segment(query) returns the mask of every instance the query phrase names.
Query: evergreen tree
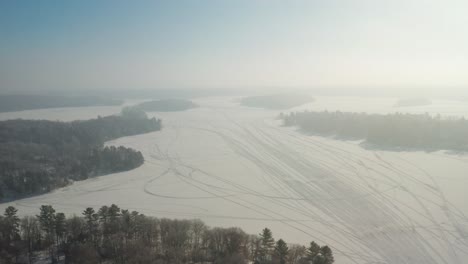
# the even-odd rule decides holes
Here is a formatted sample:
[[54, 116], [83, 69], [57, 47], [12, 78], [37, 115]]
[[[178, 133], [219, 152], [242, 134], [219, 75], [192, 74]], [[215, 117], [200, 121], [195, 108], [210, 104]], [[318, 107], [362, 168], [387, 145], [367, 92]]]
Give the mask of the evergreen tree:
[[108, 215], [109, 207], [107, 206], [103, 206], [99, 209], [98, 214], [99, 220], [102, 224], [106, 224], [108, 221]]
[[9, 205], [5, 210], [3, 219], [0, 219], [0, 251], [4, 250], [6, 254], [9, 261], [12, 261], [13, 257], [18, 258], [20, 251], [19, 242], [21, 238], [19, 234], [19, 223], [20, 221], [17, 215], [17, 209]]
[[312, 241], [308, 249], [307, 255], [307, 259], [313, 264], [330, 264], [334, 263], [334, 259], [333, 254], [331, 249], [327, 246], [320, 247], [318, 244], [313, 241]]
[[271, 259], [272, 252], [275, 246], [275, 242], [270, 229], [266, 228], [265, 227], [260, 235], [260, 240], [261, 242], [259, 255], [260, 261], [260, 263], [270, 261]]
[[57, 245], [60, 245], [66, 230], [66, 218], [64, 213], [57, 213], [55, 216], [55, 227], [56, 241]]
[[310, 245], [307, 250], [307, 257], [313, 264], [315, 259], [320, 253], [320, 249], [321, 249], [319, 245], [314, 241], [313, 240], [310, 244]]
[[110, 234], [113, 234], [117, 232], [119, 228], [119, 224], [120, 224], [119, 218], [121, 215], [121, 210], [117, 205], [113, 204], [108, 208], [108, 210], [107, 212], [109, 220], [107, 230]]
[[19, 236], [19, 230], [20, 220], [18, 216], [17, 215], [17, 211], [18, 211], [15, 207], [11, 206], [10, 206], [5, 209], [4, 218], [6, 232], [6, 236], [5, 236], [8, 242], [11, 241], [16, 240]]
[[53, 237], [54, 232], [55, 228], [55, 209], [50, 205], [42, 205], [40, 208], [40, 213], [37, 217], [39, 221], [42, 230], [46, 233], [47, 237]]
[[93, 208], [89, 207], [84, 210], [82, 214], [84, 218], [86, 225], [86, 239], [90, 241], [94, 244], [95, 247], [97, 247], [97, 243], [99, 220], [99, 216], [95, 211]]
[[324, 258], [324, 264], [330, 264], [334, 263], [334, 259], [332, 251], [328, 246], [325, 246], [321, 247], [321, 253]]
[[285, 241], [281, 239], [279, 239], [276, 243], [274, 251], [274, 255], [279, 262], [281, 264], [286, 264], [287, 258], [288, 260], [289, 249]]
[[54, 243], [55, 223], [55, 209], [50, 205], [42, 205], [40, 208], [40, 213], [37, 217], [39, 221], [41, 228], [45, 233], [46, 235], [45, 239], [47, 243], [47, 246], [49, 246], [49, 254], [52, 262], [55, 263], [56, 261], [55, 251], [53, 247]]

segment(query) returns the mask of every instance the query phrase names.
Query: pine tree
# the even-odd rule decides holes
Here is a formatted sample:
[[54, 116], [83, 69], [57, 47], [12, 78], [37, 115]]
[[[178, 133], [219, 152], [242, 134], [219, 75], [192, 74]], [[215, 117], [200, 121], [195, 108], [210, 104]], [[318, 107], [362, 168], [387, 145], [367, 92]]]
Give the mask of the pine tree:
[[42, 231], [43, 230], [46, 234], [48, 238], [53, 237], [53, 236], [55, 229], [55, 209], [50, 205], [42, 205], [40, 209], [40, 213], [37, 217], [40, 223]]
[[54, 252], [54, 247], [51, 246], [54, 244], [55, 222], [55, 209], [50, 205], [42, 205], [40, 209], [40, 213], [37, 217], [39, 221], [41, 228], [46, 234], [46, 241], [49, 245], [50, 246], [49, 251], [50, 257], [53, 264], [56, 260]]
[[275, 245], [275, 242], [270, 229], [266, 228], [265, 227], [260, 235], [260, 239], [261, 243], [259, 255], [260, 261], [261, 263], [264, 262], [271, 260], [271, 255]]
[[66, 218], [64, 213], [57, 213], [55, 216], [55, 224], [56, 242], [58, 246], [62, 240], [66, 230], [66, 221], [65, 223]]
[[318, 244], [313, 241], [312, 241], [307, 251], [307, 259], [313, 264], [330, 264], [334, 263], [334, 259], [333, 254], [331, 249], [327, 246], [320, 247]]
[[96, 214], [94, 209], [90, 207], [89, 207], [85, 209], [82, 214], [83, 215], [88, 227], [88, 232], [92, 232], [95, 225], [95, 223], [97, 219], [97, 214]]
[[108, 215], [109, 207], [107, 206], [102, 206], [99, 210], [98, 212], [99, 220], [102, 224], [106, 224], [108, 220]]
[[119, 218], [121, 215], [121, 210], [117, 205], [113, 204], [108, 208], [108, 214], [109, 220], [108, 231], [112, 234], [116, 233], [118, 231], [119, 227]]
[[313, 240], [310, 244], [309, 248], [307, 250], [307, 256], [308, 260], [312, 261], [314, 264], [314, 260], [320, 253], [320, 249], [321, 249], [319, 245], [314, 241]]
[[288, 258], [289, 249], [285, 241], [281, 239], [280, 239], [276, 242], [275, 250], [274, 248], [274, 254], [277, 259], [278, 259], [280, 264], [286, 264], [286, 262]]
[[86, 227], [87, 239], [91, 240], [96, 248], [97, 248], [98, 227], [99, 225], [98, 220], [99, 222], [99, 216], [95, 211], [93, 208], [89, 207], [84, 210], [82, 214], [86, 223]]
[[17, 215], [17, 208], [10, 206], [5, 209], [3, 220], [0, 218], [0, 246], [2, 243], [5, 248], [2, 249], [10, 256], [6, 258], [16, 257], [16, 262], [19, 255], [20, 248], [19, 247], [19, 242], [21, 238], [19, 234], [19, 223], [20, 221]]
[[323, 246], [321, 249], [321, 253], [325, 260], [324, 264], [330, 264], [334, 263], [334, 259], [332, 251], [328, 246]]
[[8, 243], [9, 242], [15, 240], [19, 237], [19, 230], [20, 220], [18, 216], [17, 215], [17, 211], [18, 211], [15, 207], [11, 206], [10, 206], [5, 209], [4, 217], [6, 217], [4, 219], [6, 226], [5, 230], [7, 231], [6, 238]]

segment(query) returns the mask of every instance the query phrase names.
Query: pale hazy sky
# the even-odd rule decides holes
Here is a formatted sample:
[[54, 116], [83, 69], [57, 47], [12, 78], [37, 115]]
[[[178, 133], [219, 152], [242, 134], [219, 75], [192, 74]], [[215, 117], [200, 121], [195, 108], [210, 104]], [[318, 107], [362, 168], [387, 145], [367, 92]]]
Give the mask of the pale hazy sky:
[[313, 86], [424, 87], [429, 86], [444, 89], [448, 87], [468, 87], [468, 1], [464, 0], [368, 0], [310, 0], [306, 1], [282, 0], [142, 1], [86, 1], [82, 0], [72, 1], [19, 1], [0, 1], [0, 90], [39, 89], [112, 89], [137, 89], [183, 87], [226, 87]]

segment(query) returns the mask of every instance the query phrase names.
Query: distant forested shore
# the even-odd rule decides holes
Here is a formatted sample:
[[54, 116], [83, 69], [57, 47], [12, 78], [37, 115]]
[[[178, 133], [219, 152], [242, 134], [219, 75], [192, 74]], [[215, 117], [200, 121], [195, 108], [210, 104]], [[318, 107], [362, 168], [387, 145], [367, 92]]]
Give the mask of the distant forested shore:
[[120, 105], [124, 102], [122, 100], [106, 99], [101, 97], [91, 96], [66, 96], [44, 95], [0, 95], [0, 112], [7, 112], [27, 110], [51, 108], [70, 107], [78, 107], [101, 106]]
[[146, 112], [163, 112], [182, 111], [187, 110], [198, 107], [199, 106], [189, 100], [175, 99], [167, 99], [163, 100], [157, 100], [145, 102], [139, 104], [135, 106], [141, 109]]
[[84, 121], [62, 122], [39, 120], [9, 120], [0, 122], [0, 201], [14, 199], [25, 196], [43, 193], [65, 186], [71, 182], [97, 176], [134, 169], [142, 164], [144, 160], [141, 153], [132, 149], [123, 147], [105, 147], [103, 142], [121, 137], [161, 130], [161, 120], [153, 118], [149, 119], [143, 111], [135, 108], [124, 108], [120, 115], [101, 117]]
[[287, 114], [280, 114], [280, 117], [286, 126], [296, 126], [306, 132], [324, 136], [334, 136], [345, 139], [361, 140], [365, 140], [365, 143], [375, 147], [395, 149], [413, 149], [431, 151], [441, 150], [464, 151], [468, 151], [468, 121], [464, 118], [443, 118], [439, 116], [432, 116], [428, 114], [402, 114], [398, 113], [385, 115], [360, 113], [332, 112], [315, 112], [305, 111], [303, 112], [295, 112]]
[[422, 106], [431, 105], [432, 103], [432, 101], [426, 98], [411, 98], [407, 99], [401, 99], [396, 102], [395, 107], [405, 107]]
[[72, 216], [67, 218], [65, 214], [58, 212], [50, 205], [41, 205], [36, 216], [19, 217], [17, 209], [11, 206], [5, 209], [4, 215], [0, 217], [0, 263], [64, 263], [83, 264], [114, 263], [145, 264], [149, 263], [170, 264], [200, 263], [223, 264], [330, 264], [334, 263], [333, 251], [327, 246], [321, 246], [313, 241], [306, 246], [286, 243], [282, 238], [275, 241], [272, 230], [265, 228], [257, 235], [249, 235], [239, 228], [211, 228], [199, 220], [180, 220], [162, 219], [146, 216], [136, 211], [125, 210], [114, 204], [108, 206], [103, 206], [96, 211], [90, 207], [83, 210], [81, 216]]
[[306, 94], [275, 94], [277, 95], [256, 96], [246, 97], [241, 99], [241, 104], [245, 106], [261, 108], [270, 109], [286, 109], [305, 104], [306, 103], [313, 102], [314, 98]]

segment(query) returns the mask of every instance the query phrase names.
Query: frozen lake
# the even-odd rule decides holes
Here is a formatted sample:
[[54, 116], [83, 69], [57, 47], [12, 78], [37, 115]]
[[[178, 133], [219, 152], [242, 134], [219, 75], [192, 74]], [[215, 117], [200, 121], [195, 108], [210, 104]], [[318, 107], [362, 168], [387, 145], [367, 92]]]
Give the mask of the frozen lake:
[[[85, 207], [98, 207], [114, 203], [122, 207], [158, 217], [181, 218], [199, 218], [212, 226], [239, 226], [249, 233], [258, 233], [266, 226], [271, 228], [276, 239], [282, 238], [291, 243], [307, 243], [313, 240], [332, 247], [336, 255], [336, 263], [377, 263], [400, 264], [466, 263], [468, 256], [468, 212], [468, 156], [450, 155], [443, 152], [392, 152], [363, 149], [358, 143], [304, 135], [291, 128], [281, 127], [275, 118], [279, 112], [238, 106], [232, 98], [203, 98], [195, 101], [202, 107], [185, 112], [148, 114], [163, 119], [163, 131], [114, 140], [108, 144], [132, 147], [142, 152], [146, 161], [140, 168], [127, 172], [109, 175], [82, 181], [47, 194], [0, 205], [1, 210], [10, 205], [17, 207], [20, 214], [37, 214], [40, 205], [51, 204], [59, 211], [69, 214], [80, 214]], [[396, 99], [387, 98], [331, 97], [317, 97], [315, 102], [295, 109], [356, 111], [376, 113], [399, 112], [429, 113], [453, 116], [468, 116], [468, 102], [446, 101], [433, 101], [433, 105], [395, 108]], [[0, 114], [0, 119], [20, 118], [62, 120], [86, 119], [120, 112], [119, 106], [36, 110]]]

